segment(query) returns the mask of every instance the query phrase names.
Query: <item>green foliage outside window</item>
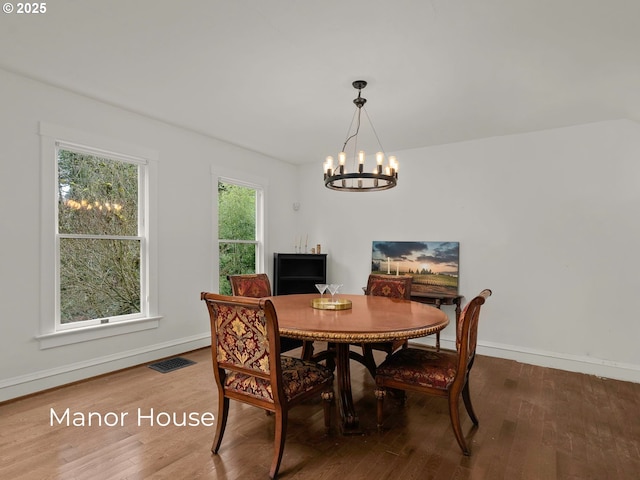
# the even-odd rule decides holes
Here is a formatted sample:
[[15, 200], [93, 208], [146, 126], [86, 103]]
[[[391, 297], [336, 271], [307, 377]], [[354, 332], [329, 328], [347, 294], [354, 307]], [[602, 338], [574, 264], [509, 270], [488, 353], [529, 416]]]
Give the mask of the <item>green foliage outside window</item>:
[[223, 182], [218, 182], [219, 271], [219, 290], [221, 294], [231, 295], [231, 289], [227, 279], [227, 275], [256, 273], [256, 189]]
[[139, 313], [141, 309], [140, 267], [141, 257], [140, 238], [113, 238], [115, 237], [138, 237], [138, 165], [62, 149], [58, 151], [58, 217], [60, 276], [60, 323], [65, 323]]

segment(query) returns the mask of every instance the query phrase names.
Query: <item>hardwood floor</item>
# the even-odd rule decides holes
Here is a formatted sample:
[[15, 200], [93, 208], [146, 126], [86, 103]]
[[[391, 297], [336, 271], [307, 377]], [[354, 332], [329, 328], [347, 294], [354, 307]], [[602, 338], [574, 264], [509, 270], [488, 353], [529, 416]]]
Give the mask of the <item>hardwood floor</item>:
[[[345, 437], [337, 432], [335, 417], [331, 434], [325, 436], [320, 400], [292, 409], [279, 479], [472, 479], [476, 480], [635, 479], [640, 476], [640, 385], [522, 364], [513, 361], [479, 356], [472, 372], [471, 391], [480, 426], [475, 431], [465, 412], [461, 419], [472, 448], [471, 458], [462, 456], [450, 427], [446, 400], [409, 394], [404, 408], [391, 399], [385, 402], [386, 422], [382, 433], [375, 428], [374, 381], [360, 364], [351, 363], [354, 398], [365, 435]], [[181, 355], [199, 363], [165, 374], [140, 366], [0, 405], [0, 478], [13, 480], [72, 479], [266, 479], [271, 459], [273, 440], [273, 418], [265, 415], [263, 411], [232, 402], [229, 422], [219, 455], [210, 452], [214, 426], [159, 426], [167, 421], [166, 414], [177, 413], [176, 423], [182, 423], [183, 412], [198, 414], [187, 421], [193, 423], [205, 412], [217, 412], [209, 349]], [[145, 417], [138, 426], [138, 409], [147, 416], [152, 408], [156, 416], [153, 427]], [[51, 419], [52, 408], [62, 424], [55, 418]]]

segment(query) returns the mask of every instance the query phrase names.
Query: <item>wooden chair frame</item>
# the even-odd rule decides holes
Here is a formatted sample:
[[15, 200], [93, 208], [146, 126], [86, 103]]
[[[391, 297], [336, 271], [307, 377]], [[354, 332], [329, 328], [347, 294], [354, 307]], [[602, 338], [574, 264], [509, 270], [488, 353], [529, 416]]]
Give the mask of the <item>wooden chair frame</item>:
[[[462, 396], [466, 410], [474, 425], [478, 427], [478, 419], [473, 409], [470, 393], [469, 382], [469, 375], [474, 363], [477, 343], [477, 331], [480, 311], [481, 307], [492, 293], [490, 289], [485, 289], [465, 306], [456, 325], [456, 351], [444, 351], [436, 352], [435, 355], [446, 356], [453, 358], [456, 366], [455, 375], [452, 382], [442, 389], [436, 386], [427, 386], [400, 380], [384, 374], [386, 365], [394, 365], [394, 368], [400, 368], [394, 354], [379, 366], [376, 379], [377, 415], [378, 428], [383, 426], [383, 403], [387, 389], [410, 391], [447, 398], [448, 402], [451, 424], [457, 441], [464, 455], [470, 455], [470, 450], [464, 437], [461, 427], [459, 411], [459, 397]], [[416, 349], [410, 348], [401, 353], [409, 357]]]
[[[315, 396], [321, 396], [323, 403], [325, 427], [328, 432], [330, 425], [330, 405], [333, 399], [333, 376], [329, 371], [325, 381], [319, 381], [304, 391], [288, 399], [285, 393], [280, 350], [280, 340], [278, 329], [277, 314], [271, 301], [246, 297], [234, 297], [202, 292], [201, 297], [206, 303], [210, 318], [212, 341], [211, 345], [213, 367], [218, 393], [218, 413], [215, 434], [211, 450], [215, 455], [219, 450], [227, 423], [230, 399], [261, 408], [274, 414], [275, 424], [274, 454], [269, 473], [270, 478], [275, 478], [279, 469], [284, 449], [289, 410], [296, 405]], [[237, 361], [219, 356], [218, 346], [225, 340], [218, 335], [218, 329], [221, 306], [255, 311], [264, 316], [266, 336], [268, 341], [268, 372], [255, 368], [240, 365]], [[272, 392], [272, 401], [225, 388], [225, 379], [234, 372], [269, 384]], [[310, 364], [302, 360], [295, 359], [296, 362]], [[317, 368], [325, 368], [317, 364]]]

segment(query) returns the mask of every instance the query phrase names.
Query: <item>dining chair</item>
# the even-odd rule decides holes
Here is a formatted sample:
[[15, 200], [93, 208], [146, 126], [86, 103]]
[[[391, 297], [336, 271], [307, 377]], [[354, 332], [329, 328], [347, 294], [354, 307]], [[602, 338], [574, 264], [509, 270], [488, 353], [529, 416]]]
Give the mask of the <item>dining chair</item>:
[[268, 297], [272, 295], [271, 285], [267, 274], [263, 273], [253, 274], [231, 275], [227, 277], [231, 285], [232, 295], [237, 296], [242, 296], [256, 298]]
[[[474, 425], [478, 426], [478, 420], [472, 406], [469, 385], [469, 376], [474, 362], [476, 350], [478, 321], [481, 307], [492, 293], [490, 289], [484, 289], [465, 306], [456, 325], [456, 351], [411, 348], [402, 349], [394, 353], [378, 366], [375, 377], [377, 405], [377, 424], [380, 429], [383, 424], [383, 404], [387, 389], [418, 392], [424, 394], [447, 397], [451, 424], [457, 441], [465, 456], [471, 454], [462, 432], [459, 413], [459, 399], [461, 395], [466, 409]], [[404, 402], [404, 394], [400, 397]]]
[[[397, 275], [369, 274], [365, 295], [390, 297], [410, 300], [413, 277], [409, 275]], [[406, 348], [408, 344], [406, 340], [394, 340], [396, 341], [355, 344], [351, 344], [361, 348], [362, 353], [350, 351], [350, 358], [362, 363], [369, 371], [375, 378], [376, 365], [373, 353], [375, 350], [385, 352], [388, 356], [399, 348]]]
[[304, 401], [317, 396], [323, 399], [325, 430], [330, 428], [330, 405], [333, 399], [333, 373], [322, 365], [293, 357], [281, 355], [277, 314], [271, 301], [267, 299], [226, 296], [203, 292], [200, 298], [205, 301], [210, 316], [212, 357], [214, 374], [218, 392], [218, 411], [215, 435], [212, 446], [212, 453], [217, 454], [221, 444], [228, 418], [230, 399], [258, 407], [274, 414], [275, 428], [274, 453], [269, 472], [270, 478], [275, 478], [279, 469], [284, 449], [289, 409]]
[[[272, 293], [269, 277], [264, 273], [258, 273], [256, 274], [246, 274], [230, 275], [227, 277], [231, 285], [232, 295], [256, 298], [269, 297]], [[281, 337], [281, 352], [286, 352], [301, 347], [303, 348], [302, 354], [302, 358], [309, 360], [313, 353], [313, 346], [312, 342], [304, 342], [301, 340], [285, 337]]]

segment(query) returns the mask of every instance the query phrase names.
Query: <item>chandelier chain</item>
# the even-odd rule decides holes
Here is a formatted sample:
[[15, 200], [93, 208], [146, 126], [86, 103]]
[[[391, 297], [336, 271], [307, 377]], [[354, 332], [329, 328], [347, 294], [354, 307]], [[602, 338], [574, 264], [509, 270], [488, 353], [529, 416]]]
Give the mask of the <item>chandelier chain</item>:
[[[357, 136], [360, 128], [360, 109], [357, 109], [354, 113], [347, 133], [347, 137], [344, 143], [341, 151], [346, 151], [345, 149], [350, 139]], [[351, 132], [353, 125], [354, 121], [356, 118], [357, 115], [357, 127], [355, 132], [353, 135], [349, 136], [349, 132]]]
[[371, 120], [366, 109], [364, 109], [366, 117], [373, 132], [379, 147], [380, 147], [380, 151], [382, 151], [386, 158], [386, 153], [382, 145], [372, 121]]

